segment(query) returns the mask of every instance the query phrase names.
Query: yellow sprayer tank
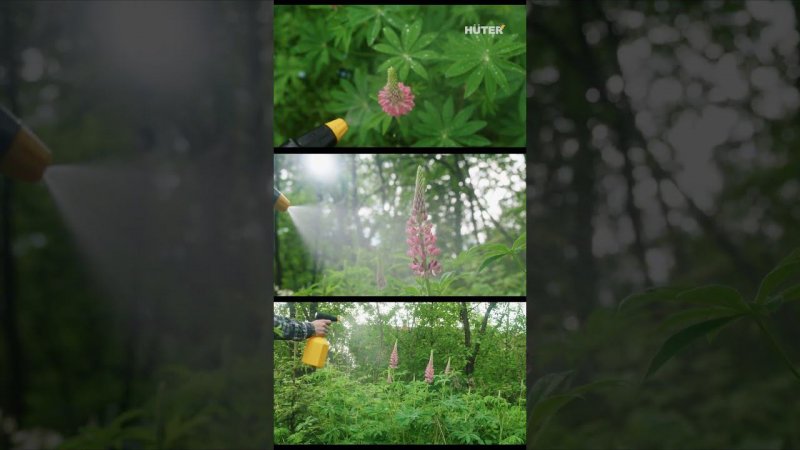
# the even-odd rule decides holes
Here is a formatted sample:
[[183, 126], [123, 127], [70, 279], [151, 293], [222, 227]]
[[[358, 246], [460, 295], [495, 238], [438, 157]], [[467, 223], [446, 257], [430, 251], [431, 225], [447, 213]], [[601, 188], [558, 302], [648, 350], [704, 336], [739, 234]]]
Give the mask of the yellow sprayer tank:
[[326, 362], [328, 353], [330, 346], [328, 340], [323, 337], [312, 337], [307, 340], [305, 349], [303, 354], [302, 361], [304, 363], [319, 368], [323, 368]]

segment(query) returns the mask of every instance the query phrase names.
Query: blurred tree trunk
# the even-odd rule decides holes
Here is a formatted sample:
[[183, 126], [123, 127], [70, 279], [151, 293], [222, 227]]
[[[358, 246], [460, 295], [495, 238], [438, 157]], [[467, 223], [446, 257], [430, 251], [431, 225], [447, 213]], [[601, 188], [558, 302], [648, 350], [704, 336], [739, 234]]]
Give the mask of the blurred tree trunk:
[[[0, 307], [7, 353], [8, 371], [7, 399], [3, 408], [20, 423], [24, 420], [27, 373], [18, 321], [17, 302], [18, 294], [16, 261], [13, 254], [12, 243], [14, 238], [13, 213], [14, 183], [9, 177], [3, 177], [2, 204], [0, 208], [2, 212], [2, 245], [3, 303]], [[19, 70], [16, 52], [16, 30], [14, 6], [4, 2], [0, 7], [0, 15], [3, 19], [3, 54], [4, 64], [7, 68], [6, 97], [11, 112], [18, 117], [20, 116], [18, 76]]]

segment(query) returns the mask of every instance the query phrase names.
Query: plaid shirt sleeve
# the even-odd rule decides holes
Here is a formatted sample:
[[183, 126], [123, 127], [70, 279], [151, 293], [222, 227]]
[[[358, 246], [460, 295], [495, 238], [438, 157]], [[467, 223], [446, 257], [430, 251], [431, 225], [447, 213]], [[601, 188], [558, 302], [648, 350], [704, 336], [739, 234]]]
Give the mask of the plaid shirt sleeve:
[[300, 322], [287, 317], [275, 315], [273, 322], [275, 340], [290, 340], [301, 341], [312, 336], [315, 332], [314, 326], [308, 322]]

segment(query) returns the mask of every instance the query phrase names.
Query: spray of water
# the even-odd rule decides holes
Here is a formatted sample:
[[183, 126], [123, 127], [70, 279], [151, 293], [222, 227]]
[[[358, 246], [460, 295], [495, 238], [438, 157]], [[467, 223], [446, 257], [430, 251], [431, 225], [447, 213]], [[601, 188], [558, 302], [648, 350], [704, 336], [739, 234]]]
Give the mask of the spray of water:
[[125, 318], [124, 327], [140, 341], [141, 359], [193, 363], [203, 365], [216, 364], [223, 340], [238, 349], [252, 348], [262, 336], [264, 327], [255, 311], [265, 311], [271, 287], [266, 284], [267, 262], [265, 218], [269, 211], [263, 178], [249, 177], [218, 160], [172, 166], [153, 162], [140, 163], [53, 166], [46, 172], [45, 182], [101, 288]]

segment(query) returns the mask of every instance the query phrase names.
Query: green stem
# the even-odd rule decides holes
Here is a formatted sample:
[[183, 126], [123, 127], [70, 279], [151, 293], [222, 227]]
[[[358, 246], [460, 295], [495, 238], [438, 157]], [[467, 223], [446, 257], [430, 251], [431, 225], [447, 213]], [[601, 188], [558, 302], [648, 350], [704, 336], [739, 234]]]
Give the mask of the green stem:
[[526, 268], [522, 263], [522, 262], [519, 258], [518, 254], [515, 251], [514, 255], [514, 259], [518, 264], [523, 272], [524, 273], [526, 274]]
[[769, 330], [761, 317], [755, 314], [754, 318], [760, 329], [778, 355], [779, 355], [795, 377], [800, 381], [800, 374], [794, 366], [773, 334]]
[[426, 296], [431, 296], [430, 291], [429, 281], [427, 277], [428, 276], [424, 277], [424, 282], [425, 286]]

